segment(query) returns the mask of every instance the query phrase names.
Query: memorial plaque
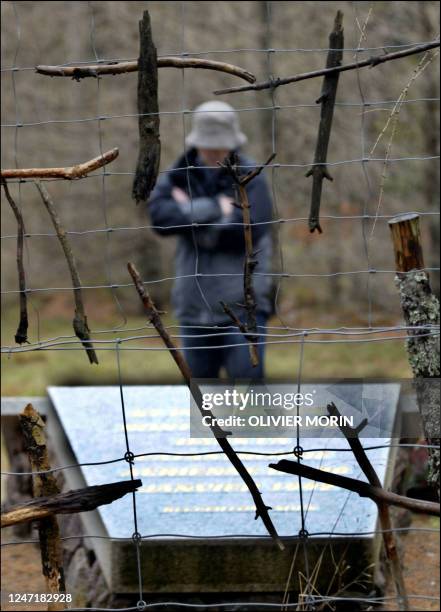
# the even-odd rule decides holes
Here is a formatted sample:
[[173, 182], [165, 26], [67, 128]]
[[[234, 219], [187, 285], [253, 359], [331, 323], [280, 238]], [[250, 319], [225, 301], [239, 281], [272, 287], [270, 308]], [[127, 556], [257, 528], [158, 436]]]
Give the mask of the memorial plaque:
[[[135, 478], [140, 478], [143, 484], [136, 495], [138, 529], [143, 537], [141, 552], [145, 592], [279, 591], [284, 589], [301, 524], [298, 478], [269, 469], [268, 464], [282, 458], [291, 458], [296, 441], [288, 438], [235, 438], [230, 441], [235, 450], [285, 454], [273, 457], [249, 454], [239, 455], [257, 483], [279, 535], [288, 538], [286, 550], [281, 553], [268, 536], [262, 522], [256, 519], [253, 501], [244, 484], [224, 454], [205, 454], [186, 457], [152, 453], [212, 453], [220, 450], [215, 438], [189, 438], [190, 394], [185, 386], [126, 386], [123, 391], [130, 452], [144, 455], [136, 459], [133, 470]], [[306, 516], [307, 544], [312, 564], [326, 544], [332, 544], [333, 555], [345, 553], [351, 567], [347, 580], [373, 563], [378, 552], [378, 539], [372, 534], [377, 526], [377, 509], [373, 502], [348, 491], [303, 479], [302, 483]], [[50, 387], [49, 393], [62, 429], [70, 445], [76, 463], [89, 463], [123, 458], [126, 452], [120, 393], [119, 387]], [[110, 505], [80, 516], [85, 520], [88, 534], [92, 528], [113, 539], [109, 547], [91, 540], [113, 592], [137, 592], [135, 547], [131, 539], [134, 529], [132, 498], [127, 496]], [[312, 466], [357, 478], [362, 474], [351, 452], [338, 452], [349, 447], [345, 439], [302, 439], [303, 448], [315, 450], [305, 454], [305, 462]], [[75, 472], [80, 472], [87, 486], [130, 478], [129, 465], [123, 460], [110, 464], [87, 466], [66, 471], [65, 475], [76, 487]], [[390, 474], [391, 448], [369, 450], [369, 456], [381, 480], [387, 484]], [[395, 413], [399, 395], [399, 384], [390, 389], [390, 411]], [[388, 444], [389, 440], [364, 438], [364, 446]], [[326, 585], [326, 572], [334, 573], [334, 566], [324, 568], [321, 574]], [[88, 521], [87, 515], [94, 515], [94, 521]]]

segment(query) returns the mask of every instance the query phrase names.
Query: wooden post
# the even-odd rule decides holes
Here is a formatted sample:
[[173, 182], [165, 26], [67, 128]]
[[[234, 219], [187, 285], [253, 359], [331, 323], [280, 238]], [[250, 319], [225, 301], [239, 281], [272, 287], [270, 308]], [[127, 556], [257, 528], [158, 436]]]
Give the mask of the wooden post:
[[[418, 405], [426, 438], [430, 445], [440, 445], [440, 436], [439, 385], [440, 363], [439, 333], [435, 334], [431, 326], [439, 326], [440, 320], [439, 301], [432, 291], [428, 274], [424, 270], [424, 262], [419, 225], [419, 216], [415, 214], [397, 216], [389, 221], [394, 248], [397, 274], [396, 283], [399, 290], [401, 305], [407, 326], [416, 328], [408, 330], [407, 349], [408, 357], [415, 379]], [[430, 482], [437, 487], [439, 496], [440, 455], [439, 449], [430, 449]]]
[[389, 221], [389, 226], [391, 231], [395, 255], [396, 269], [399, 272], [407, 272], [413, 270], [420, 270], [424, 269], [424, 263], [419, 224], [419, 215], [415, 214], [406, 214], [395, 217]]
[[[54, 515], [40, 520], [38, 528], [40, 544], [43, 574], [46, 580], [47, 592], [57, 594], [65, 592], [65, 585], [63, 565], [63, 552], [58, 521]], [[44, 429], [45, 424], [39, 413], [33, 408], [32, 404], [28, 404], [19, 416], [20, 423], [25, 440], [25, 447], [28, 453], [32, 471], [37, 472], [50, 470], [50, 465]], [[33, 475], [33, 493], [34, 497], [52, 496], [61, 493], [52, 473], [42, 473]], [[64, 610], [65, 605], [57, 602], [48, 604], [48, 610]]]

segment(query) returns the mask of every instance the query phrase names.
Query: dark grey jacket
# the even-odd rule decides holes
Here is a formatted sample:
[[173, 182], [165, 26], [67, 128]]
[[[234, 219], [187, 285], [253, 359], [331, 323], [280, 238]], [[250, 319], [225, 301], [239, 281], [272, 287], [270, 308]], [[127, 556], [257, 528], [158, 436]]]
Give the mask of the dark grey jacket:
[[[191, 149], [182, 156], [168, 172], [162, 173], [150, 198], [148, 207], [152, 223], [160, 235], [178, 235], [176, 255], [176, 280], [171, 294], [176, 316], [182, 324], [207, 325], [226, 323], [230, 321], [219, 304], [221, 300], [231, 305], [239, 315], [240, 310], [235, 307], [236, 302], [243, 302], [243, 270], [245, 249], [241, 210], [235, 207], [231, 216], [224, 217], [216, 197], [220, 194], [235, 197], [231, 178], [222, 167], [214, 170], [199, 164], [196, 149]], [[259, 264], [255, 268], [253, 279], [258, 311], [271, 313], [271, 277], [260, 275], [270, 271], [272, 242], [269, 223], [252, 226], [253, 242]], [[269, 222], [272, 217], [272, 204], [265, 178], [261, 173], [248, 184], [247, 191], [251, 207], [251, 223]], [[183, 206], [173, 199], [171, 192], [175, 186], [183, 190], [192, 198], [192, 202]], [[254, 166], [254, 162], [240, 154], [239, 165]], [[217, 224], [198, 227], [183, 227], [193, 224]], [[188, 166], [192, 166], [188, 171], [184, 168]]]

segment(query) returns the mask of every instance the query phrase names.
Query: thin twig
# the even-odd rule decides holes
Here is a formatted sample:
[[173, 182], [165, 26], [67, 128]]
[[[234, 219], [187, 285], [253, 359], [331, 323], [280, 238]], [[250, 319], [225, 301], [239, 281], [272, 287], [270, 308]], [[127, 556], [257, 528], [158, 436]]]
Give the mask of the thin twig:
[[[312, 176], [313, 180], [309, 221], [309, 229], [312, 234], [316, 230], [322, 234], [319, 217], [323, 181], [326, 177], [329, 181], [333, 180], [326, 167], [328, 146], [330, 137], [339, 76], [339, 72], [335, 74], [326, 75], [323, 81], [321, 94], [316, 103], [321, 103], [321, 113], [313, 167], [306, 173], [306, 177]], [[344, 39], [342, 23], [343, 15], [341, 11], [337, 11], [334, 23], [334, 27], [329, 37], [329, 50], [327, 58], [326, 68], [340, 66], [343, 56]]]
[[220, 301], [220, 303], [224, 311], [231, 319], [234, 323], [244, 335], [244, 336], [248, 336], [248, 331], [245, 323], [243, 323], [226, 303], [222, 301]]
[[9, 189], [5, 180], [1, 177], [1, 183], [4, 189], [6, 197], [16, 218], [17, 224], [17, 255], [16, 257], [18, 272], [20, 311], [20, 315], [19, 324], [15, 336], [15, 343], [22, 344], [28, 342], [27, 332], [28, 328], [28, 321], [27, 302], [25, 273], [23, 259], [24, 234], [25, 230], [23, 218], [19, 208], [10, 194]]
[[93, 510], [103, 505], [109, 504], [142, 486], [141, 480], [137, 479], [87, 487], [80, 489], [72, 490], [49, 496], [36, 498], [28, 502], [11, 507], [1, 514], [1, 528], [42, 519], [59, 514], [74, 514]]
[[[202, 408], [202, 394], [200, 388], [192, 379], [192, 373], [183, 355], [176, 347], [167, 331], [155, 306], [144, 286], [138, 271], [132, 263], [128, 263], [128, 270], [150, 321], [154, 326], [165, 345], [169, 350], [185, 381], [200, 412], [212, 422], [213, 414]], [[214, 422], [210, 428], [221, 448], [244, 482], [249, 490], [255, 503], [256, 511], [255, 519], [260, 517], [268, 532], [281, 550], [284, 550], [284, 546], [280, 539], [269, 515], [268, 511], [270, 507], [265, 504], [254, 480], [226, 438], [229, 433], [224, 431]]]
[[61, 178], [69, 180], [79, 179], [84, 177], [95, 170], [108, 164], [118, 157], [119, 152], [118, 148], [113, 148], [105, 153], [88, 161], [69, 167], [32, 168], [24, 169], [1, 169], [1, 176], [3, 179], [30, 178]]
[[[138, 71], [138, 61], [133, 61], [129, 62], [124, 62], [104, 63], [88, 65], [63, 67], [64, 66], [56, 66], [38, 65], [35, 69], [37, 73], [54, 77], [69, 77], [78, 81], [83, 78], [92, 77], [96, 78], [107, 75], [116, 75]], [[187, 68], [204, 69], [222, 72], [236, 76], [250, 83], [254, 83], [257, 79], [252, 73], [238, 66], [227, 63], [205, 59], [191, 58], [170, 57], [157, 58], [157, 64], [158, 68]]]
[[434, 41], [426, 44], [413, 47], [400, 51], [382, 55], [371, 57], [361, 61], [331, 68], [327, 68], [282, 78], [277, 78], [245, 86], [228, 88], [214, 91], [214, 95], [220, 95], [255, 90], [273, 89], [277, 87], [309, 79], [352, 70], [365, 67], [373, 67], [386, 62], [402, 58], [427, 51], [440, 46], [440, 41]]
[[259, 360], [257, 346], [258, 341], [256, 312], [257, 306], [252, 280], [252, 274], [258, 263], [253, 247], [251, 223], [250, 206], [246, 189], [246, 185], [257, 176], [261, 173], [264, 168], [274, 159], [275, 153], [272, 154], [264, 164], [242, 176], [239, 173], [237, 155], [233, 152], [227, 157], [223, 163], [218, 163], [221, 167], [225, 168], [233, 179], [237, 195], [236, 201], [236, 205], [242, 209], [245, 247], [244, 274], [244, 304], [240, 305], [246, 310], [246, 324], [240, 322], [238, 317], [234, 313], [224, 302], [220, 302], [225, 312], [238, 327], [250, 344], [250, 358], [252, 367], [257, 367]]
[[44, 186], [40, 181], [36, 181], [35, 183], [52, 221], [56, 233], [63, 250], [71, 275], [75, 305], [75, 315], [73, 321], [73, 328], [77, 337], [80, 339], [87, 353], [90, 363], [98, 364], [98, 359], [96, 354], [90, 341], [90, 330], [88, 326], [82, 295], [81, 286], [81, 282], [73, 252], [64, 228], [62, 225], [55, 206], [51, 199], [49, 194]]
[[392, 109], [390, 114], [384, 126], [371, 149], [369, 153], [370, 158], [374, 153], [383, 136], [386, 132], [390, 123], [392, 123], [392, 128], [386, 150], [380, 182], [378, 199], [374, 218], [369, 237], [370, 242], [372, 240], [376, 226], [378, 216], [379, 216], [382, 204], [388, 167], [389, 158], [391, 157], [392, 146], [398, 127], [399, 115], [406, 98], [409, 90], [414, 81], [418, 78], [431, 63], [438, 54], [438, 52], [431, 53], [427, 52], [423, 56], [414, 70], [408, 82], [400, 94]]

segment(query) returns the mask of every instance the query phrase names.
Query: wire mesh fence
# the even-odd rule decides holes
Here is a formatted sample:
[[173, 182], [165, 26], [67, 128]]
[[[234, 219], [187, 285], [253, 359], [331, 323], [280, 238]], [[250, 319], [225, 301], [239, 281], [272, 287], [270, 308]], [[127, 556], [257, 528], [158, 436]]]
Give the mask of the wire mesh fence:
[[[195, 267], [193, 274], [177, 275], [166, 261], [166, 272], [147, 266], [142, 284], [153, 291], [177, 280], [193, 281], [210, 315], [214, 313], [203, 291], [208, 280], [239, 275], [226, 272], [208, 275], [200, 270], [200, 246], [195, 233], [205, 227], [224, 227], [224, 222], [196, 223], [164, 227], [148, 223], [130, 202], [136, 120], [131, 76], [109, 76], [76, 83], [60, 78], [45, 91], [47, 77], [33, 74], [37, 62], [65, 67], [135, 61], [137, 44], [121, 46], [121, 31], [109, 42], [109, 25], [133, 35], [143, 10], [150, 10], [159, 57], [225, 57], [237, 64], [255, 68], [259, 80], [273, 79], [297, 71], [293, 66], [320, 67], [330, 48], [323, 45], [337, 3], [290, 3], [264, 2], [204, 3], [203, 19], [219, 19], [228, 44], [222, 45], [222, 35], [201, 31], [198, 2], [132, 2], [127, 10], [107, 2], [58, 3], [54, 15], [48, 3], [3, 2], [5, 40], [2, 86], [5, 97], [3, 167], [19, 168], [52, 165], [59, 157], [67, 167], [88, 151], [103, 156], [109, 145], [121, 147], [119, 160], [68, 184], [64, 179], [41, 180], [54, 194], [77, 255], [89, 304], [105, 290], [120, 321], [104, 328], [98, 316], [90, 334], [95, 351], [115, 354], [115, 381], [119, 388], [126, 455], [101, 459], [91, 453], [90, 462], [55, 467], [49, 472], [126, 462], [133, 482], [138, 459], [157, 456], [210, 456], [223, 454], [223, 450], [189, 453], [154, 452], [132, 453], [122, 370], [126, 352], [146, 351], [145, 361], [170, 348], [158, 344], [153, 324], [130, 325], [132, 286], [122, 262], [143, 259], [144, 237], [151, 243], [149, 258], [158, 246], [151, 231], [189, 228], [193, 236]], [[399, 319], [393, 279], [397, 272], [384, 246], [388, 220], [402, 213], [416, 212], [427, 225], [424, 229], [430, 252], [438, 240], [434, 228], [439, 216], [436, 194], [437, 141], [422, 122], [439, 106], [436, 71], [437, 49], [410, 60], [401, 60], [377, 79], [357, 68], [336, 102], [336, 122], [331, 139], [330, 167], [335, 171], [336, 192], [324, 195], [322, 219], [326, 229], [319, 248], [308, 237], [306, 206], [311, 188], [303, 172], [314, 167], [312, 142], [319, 120], [302, 114], [317, 108], [314, 86], [301, 84], [238, 97], [237, 112], [254, 140], [249, 144], [258, 160], [266, 159], [268, 152], [277, 156], [265, 169], [272, 188], [273, 218], [250, 226], [269, 226], [277, 248], [271, 272], [253, 274], [273, 279], [276, 310], [272, 324], [258, 328], [256, 345], [299, 345], [291, 371], [300, 393], [310, 345], [346, 345], [378, 343], [378, 352], [389, 342], [404, 342], [413, 326], [383, 323], [385, 318]], [[45, 308], [40, 296], [57, 296], [79, 289], [65, 281], [65, 270], [54, 258], [56, 232], [51, 231], [38, 206], [32, 178], [7, 179], [25, 221], [24, 241], [27, 278], [26, 291], [36, 323], [28, 343], [17, 347], [4, 335], [3, 355], [12, 363], [22, 354], [58, 351], [85, 351], [81, 341], [66, 328], [62, 335], [44, 332]], [[351, 61], [434, 42], [437, 34], [431, 32], [435, 3], [412, 3], [402, 29], [380, 27], [377, 11], [386, 21], [398, 8], [367, 6], [362, 3], [345, 3], [345, 58]], [[159, 113], [165, 161], [187, 151], [186, 141], [196, 102], [209, 98], [218, 82], [231, 84], [231, 77], [194, 76], [185, 67], [164, 76]], [[304, 561], [304, 586], [297, 602], [289, 602], [289, 580], [283, 601], [275, 603], [248, 601], [246, 607], [260, 609], [323, 609], [346, 598], [315, 591], [316, 567], [310, 567], [308, 552], [310, 537], [338, 537], [337, 522], [324, 532], [308, 531], [308, 509], [313, 492], [307, 495], [298, 476], [301, 530], [297, 535]], [[149, 603], [144, 591], [141, 565], [142, 541], [165, 537], [189, 539], [246, 538], [251, 534], [203, 537], [195, 533], [140, 534], [136, 491], [132, 495], [132, 534], [139, 594], [137, 605], [125, 608], [92, 608], [131, 610], [155, 608], [240, 609], [244, 602], [192, 603], [175, 601]], [[299, 289], [291, 283], [313, 283], [307, 297], [336, 310], [330, 327], [311, 319], [304, 325], [292, 321], [284, 301]], [[199, 325], [177, 325], [173, 320], [164, 325], [178, 346], [197, 329], [199, 338], [241, 337], [235, 344], [210, 344], [210, 350], [249, 345], [236, 325], [220, 327], [213, 322]], [[7, 267], [2, 294], [8, 307], [23, 294], [11, 270], [17, 234], [6, 211], [2, 247]], [[296, 15], [308, 20], [317, 10], [325, 13], [300, 41], [311, 41], [313, 46], [295, 46], [282, 22]], [[337, 319], [338, 305], [355, 297], [361, 325]], [[403, 606], [401, 595], [348, 598], [355, 604]], [[54, 20], [54, 29], [65, 33], [67, 46], [52, 39], [45, 45], [43, 19]], [[300, 428], [295, 439], [299, 464], [319, 448], [303, 448]], [[293, 456], [292, 449], [267, 453], [254, 449], [236, 453], [251, 456]], [[293, 149], [290, 134], [301, 122], [311, 124]], [[408, 593], [410, 605], [439, 600], [425, 593]], [[439, 337], [439, 324], [417, 327], [420, 337]], [[435, 527], [392, 527], [393, 533], [436, 532]], [[393, 442], [365, 447], [365, 451], [381, 448], [431, 446]], [[436, 278], [440, 268], [432, 256], [423, 270]], [[195, 169], [188, 162], [177, 170], [185, 171], [191, 200], [190, 173]], [[333, 148], [333, 139], [347, 130], [349, 140]], [[2, 476], [29, 476], [32, 472], [5, 471]], [[389, 311], [379, 294], [385, 294], [394, 304]], [[5, 547], [39, 540], [5, 541]], [[190, 344], [186, 350], [201, 351], [209, 348]], [[95, 539], [105, 537], [91, 533], [77, 537]], [[345, 538], [369, 534], [344, 532]], [[29, 20], [35, 19], [33, 33], [29, 35]], [[171, 172], [164, 162], [159, 174]], [[67, 50], [74, 58], [57, 55]], [[256, 166], [241, 165], [242, 172]], [[327, 283], [318, 291], [317, 283]]]

